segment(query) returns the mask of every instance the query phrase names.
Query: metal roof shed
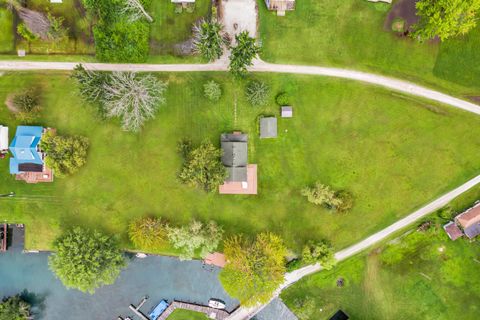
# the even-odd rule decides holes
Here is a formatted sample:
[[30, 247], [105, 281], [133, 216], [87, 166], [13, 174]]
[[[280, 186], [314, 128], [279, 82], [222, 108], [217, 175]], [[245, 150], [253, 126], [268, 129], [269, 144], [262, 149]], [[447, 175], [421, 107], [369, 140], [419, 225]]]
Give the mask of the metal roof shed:
[[260, 119], [260, 138], [276, 138], [277, 136], [277, 118], [275, 117], [265, 117]]

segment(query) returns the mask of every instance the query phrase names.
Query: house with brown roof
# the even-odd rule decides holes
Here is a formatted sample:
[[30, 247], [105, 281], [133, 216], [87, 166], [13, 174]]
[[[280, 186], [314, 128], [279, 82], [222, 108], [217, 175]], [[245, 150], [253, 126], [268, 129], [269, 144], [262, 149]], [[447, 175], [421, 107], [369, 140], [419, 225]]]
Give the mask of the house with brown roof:
[[474, 206], [461, 214], [455, 217], [456, 223], [462, 228], [464, 233], [467, 237], [471, 239], [479, 235], [480, 235], [480, 202]]
[[452, 221], [450, 221], [450, 222], [443, 226], [443, 228], [451, 240], [455, 241], [457, 239], [463, 236], [463, 232], [462, 231], [457, 225], [457, 224]]
[[295, 0], [265, 0], [266, 5], [269, 10], [276, 11], [278, 16], [284, 16], [286, 11], [291, 11], [295, 9]]

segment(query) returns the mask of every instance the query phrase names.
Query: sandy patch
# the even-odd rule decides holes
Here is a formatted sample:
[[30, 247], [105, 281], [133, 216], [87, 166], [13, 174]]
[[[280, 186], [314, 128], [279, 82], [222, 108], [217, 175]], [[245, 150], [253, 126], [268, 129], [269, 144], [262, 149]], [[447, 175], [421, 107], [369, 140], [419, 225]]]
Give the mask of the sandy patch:
[[220, 8], [221, 20], [225, 31], [230, 37], [233, 40], [236, 34], [247, 30], [252, 37], [256, 37], [257, 31], [257, 8], [255, 0], [222, 0]]

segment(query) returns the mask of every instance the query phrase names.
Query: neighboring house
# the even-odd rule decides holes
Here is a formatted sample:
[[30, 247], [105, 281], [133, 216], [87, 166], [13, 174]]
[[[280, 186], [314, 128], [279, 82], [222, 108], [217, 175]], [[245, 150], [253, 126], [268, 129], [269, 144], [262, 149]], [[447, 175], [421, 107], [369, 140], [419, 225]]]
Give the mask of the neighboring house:
[[266, 5], [269, 10], [276, 11], [278, 16], [283, 16], [285, 15], [285, 11], [290, 11], [295, 9], [295, 0], [265, 0]]
[[264, 139], [267, 138], [276, 138], [277, 136], [277, 118], [275, 117], [264, 117], [260, 119], [260, 138]]
[[45, 154], [41, 151], [39, 146], [43, 135], [46, 131], [43, 127], [35, 126], [18, 126], [15, 136], [10, 145], [9, 149], [12, 155], [10, 159], [10, 173], [16, 176], [16, 180], [23, 180], [28, 183], [47, 182], [53, 181], [53, 172], [44, 165]]
[[253, 317], [252, 320], [298, 320], [298, 318], [283, 302], [280, 298], [275, 298], [264, 308]]
[[459, 215], [455, 217], [455, 220], [458, 225], [462, 227], [464, 233], [467, 237], [471, 239], [479, 235], [480, 235], [480, 202], [478, 204]]
[[9, 134], [8, 127], [0, 125], [0, 154], [3, 154], [7, 152], [9, 147], [8, 142], [9, 144]]
[[228, 175], [225, 181], [225, 184], [220, 186], [219, 191], [222, 194], [257, 194], [257, 165], [248, 164], [248, 135], [237, 132], [230, 134], [221, 134], [221, 146], [223, 153], [222, 158], [222, 162], [226, 169]]

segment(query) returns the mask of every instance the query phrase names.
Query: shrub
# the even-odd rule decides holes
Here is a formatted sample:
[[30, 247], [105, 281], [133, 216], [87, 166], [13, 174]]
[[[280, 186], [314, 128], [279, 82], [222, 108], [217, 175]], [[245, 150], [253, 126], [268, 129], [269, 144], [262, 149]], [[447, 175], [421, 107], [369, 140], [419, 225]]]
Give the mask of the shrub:
[[48, 20], [50, 23], [50, 27], [48, 33], [48, 38], [53, 41], [59, 41], [63, 39], [67, 36], [68, 28], [63, 27], [64, 17], [56, 17], [54, 16], [49, 12], [47, 16]]
[[39, 88], [30, 88], [22, 93], [14, 95], [12, 101], [13, 106], [16, 110], [15, 117], [20, 121], [27, 124], [34, 122], [36, 119], [40, 110], [40, 105], [39, 101], [40, 99]]
[[147, 218], [138, 219], [130, 223], [128, 231], [130, 239], [136, 247], [143, 249], [150, 250], [157, 250], [162, 247], [165, 243], [167, 239], [167, 232], [166, 225], [161, 219], [155, 218], [151, 218], [147, 217]]
[[3, 298], [2, 302], [0, 304], [0, 320], [26, 320], [31, 319], [30, 309], [30, 305], [22, 299], [19, 295], [15, 295], [7, 298]]
[[26, 40], [30, 42], [37, 40], [39, 37], [28, 29], [28, 27], [22, 21], [17, 27], [17, 33]]
[[222, 92], [220, 84], [212, 80], [204, 84], [204, 94], [206, 98], [212, 101], [217, 101], [221, 98]]
[[170, 242], [173, 247], [181, 250], [180, 259], [185, 260], [191, 260], [194, 256], [197, 251], [203, 259], [210, 253], [214, 251], [218, 246], [223, 236], [223, 229], [212, 220], [205, 225], [198, 221], [193, 220], [188, 226], [180, 227], [167, 227], [167, 235]]
[[316, 205], [321, 205], [325, 206], [330, 209], [335, 207], [339, 205], [341, 201], [336, 195], [335, 191], [330, 187], [319, 182], [317, 182], [314, 187], [307, 187], [302, 190], [301, 193], [303, 196], [307, 197], [308, 201]]
[[54, 245], [56, 250], [55, 254], [49, 256], [49, 265], [52, 270], [67, 288], [75, 288], [81, 291], [92, 293], [98, 288], [104, 285], [112, 284], [118, 276], [121, 270], [125, 265], [123, 254], [113, 239], [96, 231], [89, 230], [77, 227], [58, 238]]
[[89, 141], [86, 137], [78, 136], [58, 136], [51, 133], [47, 133], [42, 138], [40, 147], [47, 155], [45, 161], [48, 167], [54, 170], [55, 174], [59, 176], [64, 176], [72, 174], [78, 171], [86, 163], [87, 153], [89, 145]]
[[271, 233], [262, 233], [257, 235], [254, 241], [248, 241], [239, 236], [231, 238], [224, 242], [224, 252], [228, 261], [226, 267], [221, 271], [220, 278], [221, 282], [226, 292], [231, 296], [239, 300], [242, 305], [251, 306], [260, 303], [264, 303], [268, 302], [279, 285], [283, 283], [284, 279], [285, 267], [285, 258], [287, 251], [283, 241], [280, 237]]
[[277, 95], [275, 99], [276, 103], [280, 106], [286, 106], [290, 105], [290, 97], [287, 92], [282, 92]]
[[196, 187], [201, 188], [208, 192], [213, 192], [218, 190], [219, 185], [223, 184], [227, 176], [226, 170], [221, 161], [222, 150], [216, 148], [209, 142], [204, 142], [196, 148], [191, 148], [185, 158], [183, 166], [179, 175], [179, 179], [184, 183]]
[[354, 199], [352, 194], [344, 190], [343, 190], [336, 192], [336, 196], [342, 201], [334, 208], [339, 212], [347, 212], [351, 210], [354, 204]]
[[401, 18], [395, 18], [392, 23], [392, 25], [391, 27], [393, 32], [401, 33], [405, 32], [405, 28], [406, 24], [405, 20], [404, 20]]
[[324, 269], [329, 270], [334, 266], [336, 262], [333, 251], [332, 247], [322, 240], [321, 242], [310, 242], [303, 248], [302, 255], [302, 261], [306, 264], [310, 264], [319, 263]]
[[268, 86], [264, 82], [258, 81], [251, 81], [247, 86], [245, 91], [247, 100], [254, 106], [260, 106], [265, 105], [268, 101], [270, 90]]

